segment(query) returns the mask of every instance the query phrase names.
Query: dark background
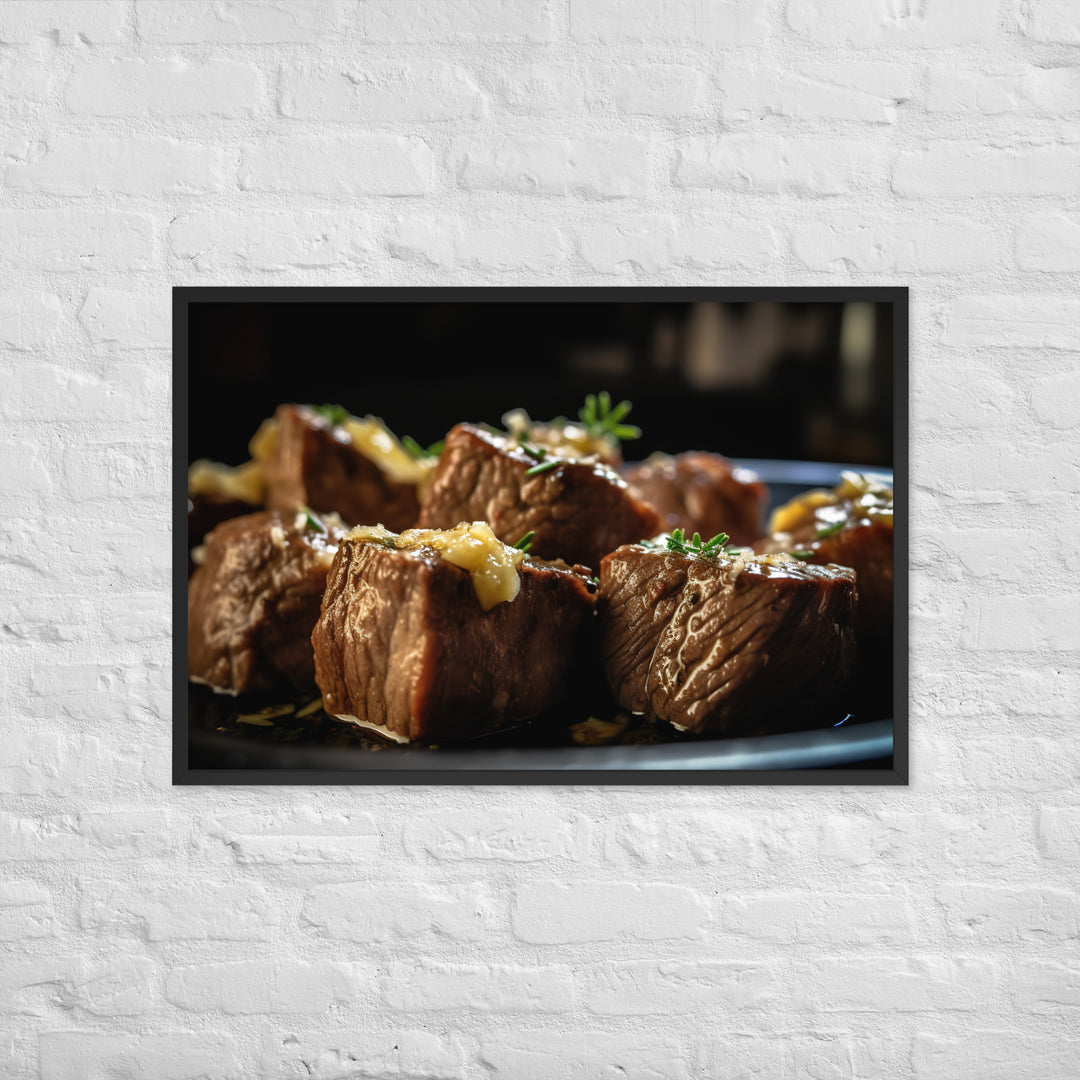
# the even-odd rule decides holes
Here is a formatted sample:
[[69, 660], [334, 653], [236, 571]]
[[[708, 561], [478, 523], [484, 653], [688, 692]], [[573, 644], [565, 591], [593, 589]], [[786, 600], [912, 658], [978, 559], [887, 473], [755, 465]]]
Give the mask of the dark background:
[[848, 462], [892, 466], [892, 305], [887, 303], [547, 302], [396, 303], [377, 300], [363, 303], [190, 303], [189, 310], [190, 455], [237, 464], [248, 458], [247, 442], [260, 423], [283, 402], [342, 404], [356, 415], [378, 414], [398, 436], [409, 434], [425, 445], [441, 438], [454, 423], [465, 420], [498, 424], [505, 410], [525, 407], [534, 419], [575, 415], [586, 394], [605, 389], [634, 403], [630, 421], [643, 428], [643, 438], [624, 447], [627, 459], [640, 459], [652, 451], [713, 450], [730, 456]]

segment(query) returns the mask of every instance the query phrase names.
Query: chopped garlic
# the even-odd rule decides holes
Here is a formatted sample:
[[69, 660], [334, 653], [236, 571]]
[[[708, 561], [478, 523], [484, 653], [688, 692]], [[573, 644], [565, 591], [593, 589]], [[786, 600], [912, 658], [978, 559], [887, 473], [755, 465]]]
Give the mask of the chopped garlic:
[[524, 558], [524, 552], [500, 541], [486, 522], [478, 521], [470, 523], [464, 522], [449, 530], [412, 529], [396, 535], [382, 526], [360, 526], [347, 533], [346, 540], [373, 540], [398, 549], [405, 549], [424, 546], [436, 550], [443, 559], [469, 572], [480, 606], [485, 612], [500, 603], [514, 600], [520, 590], [519, 568]]

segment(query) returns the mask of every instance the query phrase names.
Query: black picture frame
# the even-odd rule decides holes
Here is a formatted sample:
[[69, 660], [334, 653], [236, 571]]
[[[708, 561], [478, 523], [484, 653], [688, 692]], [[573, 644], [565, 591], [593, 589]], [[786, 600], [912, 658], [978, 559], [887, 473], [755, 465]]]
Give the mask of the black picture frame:
[[[472, 785], [689, 785], [906, 786], [909, 777], [908, 630], [909, 583], [907, 557], [909, 546], [909, 439], [908, 288], [899, 286], [779, 287], [184, 287], [172, 289], [173, 338], [172, 525], [173, 529], [173, 785], [356, 785], [445, 784]], [[191, 768], [189, 764], [187, 641], [187, 470], [189, 459], [188, 308], [195, 303], [399, 303], [422, 301], [442, 302], [612, 302], [717, 301], [733, 303], [861, 302], [893, 304], [893, 467], [896, 502], [895, 511], [893, 768], [855, 768], [718, 770], [617, 769], [560, 771], [531, 769], [452, 771], [381, 767], [375, 754], [372, 769]]]

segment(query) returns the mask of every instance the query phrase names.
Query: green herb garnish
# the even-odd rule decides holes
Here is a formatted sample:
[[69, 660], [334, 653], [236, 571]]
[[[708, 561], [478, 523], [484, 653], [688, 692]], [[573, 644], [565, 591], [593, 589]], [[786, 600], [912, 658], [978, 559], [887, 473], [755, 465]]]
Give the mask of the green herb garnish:
[[641, 429], [635, 426], [621, 423], [632, 408], [631, 402], [625, 400], [613, 407], [610, 395], [606, 390], [596, 395], [588, 395], [583, 406], [579, 411], [579, 419], [593, 438], [607, 437], [616, 440], [632, 440], [641, 437]]
[[821, 539], [835, 534], [842, 530], [845, 526], [846, 522], [840, 521], [826, 527], [818, 529], [816, 535], [816, 539]]
[[303, 528], [313, 530], [324, 533], [328, 531], [325, 526], [318, 518], [308, 506], [300, 506], [298, 512], [304, 519]]
[[600, 578], [597, 576], [591, 576], [589, 581], [598, 588], [600, 584]]
[[541, 447], [532, 446], [527, 443], [522, 443], [520, 448], [523, 452], [537, 461], [542, 461], [547, 455], [547, 450]]
[[401, 438], [402, 447], [416, 460], [423, 460], [439, 457], [445, 445], [445, 440], [440, 440], [425, 449], [422, 445], [410, 436], [406, 435]]
[[544, 461], [526, 470], [525, 477], [530, 477], [538, 475], [556, 468], [565, 463], [562, 459], [557, 458]]
[[802, 561], [806, 561], [812, 558], [814, 554], [814, 552], [810, 550], [796, 550], [784, 553], [791, 557]]
[[327, 421], [334, 426], [340, 426], [352, 416], [342, 405], [324, 404], [320, 406], [312, 405], [308, 406], [312, 411]]
[[721, 532], [708, 541], [703, 541], [699, 533], [695, 532], [688, 542], [682, 529], [674, 529], [667, 540], [667, 550], [685, 555], [690, 555], [702, 558], [714, 558], [723, 553], [730, 539], [729, 535]]
[[535, 532], [534, 530], [529, 530], [514, 546], [515, 548], [527, 553], [531, 547]]

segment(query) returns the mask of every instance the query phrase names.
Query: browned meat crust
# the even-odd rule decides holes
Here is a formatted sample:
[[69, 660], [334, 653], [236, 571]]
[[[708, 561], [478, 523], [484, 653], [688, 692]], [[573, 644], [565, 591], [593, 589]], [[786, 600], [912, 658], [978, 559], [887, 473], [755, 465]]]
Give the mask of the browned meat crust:
[[731, 462], [717, 454], [692, 451], [673, 456], [657, 454], [637, 465], [625, 468], [622, 473], [634, 492], [657, 510], [663, 521], [664, 531], [681, 527], [688, 536], [696, 532], [706, 539], [725, 531], [735, 544], [750, 544], [762, 534], [762, 516], [768, 494], [766, 486], [749, 470], [733, 466]]
[[415, 524], [419, 508], [415, 485], [391, 480], [382, 469], [355, 448], [345, 431], [303, 405], [281, 405], [275, 413], [278, 429], [275, 450], [262, 464], [266, 490], [265, 499], [267, 508], [289, 513], [302, 504], [318, 511], [335, 511], [349, 524], [382, 524], [396, 532]]
[[596, 569], [602, 556], [620, 545], [655, 535], [660, 529], [660, 519], [654, 510], [633, 495], [623, 479], [603, 465], [569, 461], [530, 477], [526, 473], [538, 463], [511, 440], [469, 424], [459, 424], [449, 432], [435, 475], [421, 507], [419, 526], [423, 528], [450, 528], [462, 521], [485, 520], [501, 540], [514, 545], [530, 530], [535, 533], [530, 553], [540, 558], [560, 558]]
[[344, 540], [335, 558], [312, 639], [317, 679], [327, 714], [352, 717], [387, 729], [402, 739], [431, 743], [467, 739], [533, 717], [562, 697], [581, 633], [595, 604], [584, 567], [560, 568], [525, 560], [520, 569], [520, 591], [513, 601], [499, 603], [486, 612], [481, 609], [469, 574], [426, 547], [397, 550], [369, 542]]
[[211, 531], [205, 539], [205, 557], [189, 582], [188, 613], [188, 676], [226, 691], [239, 692], [285, 688], [307, 689], [314, 685], [314, 663], [309, 636], [318, 616], [322, 593], [337, 540], [343, 532], [334, 521], [320, 518], [327, 532], [295, 527], [295, 515], [263, 511], [231, 519]]
[[599, 611], [603, 663], [610, 688], [620, 707], [700, 733], [727, 735], [752, 734], [795, 728], [809, 721], [847, 681], [853, 667], [855, 642], [851, 624], [855, 576], [848, 568], [806, 566], [790, 560], [775, 566], [751, 559], [738, 574], [732, 559], [709, 560], [627, 545], [602, 560]]

